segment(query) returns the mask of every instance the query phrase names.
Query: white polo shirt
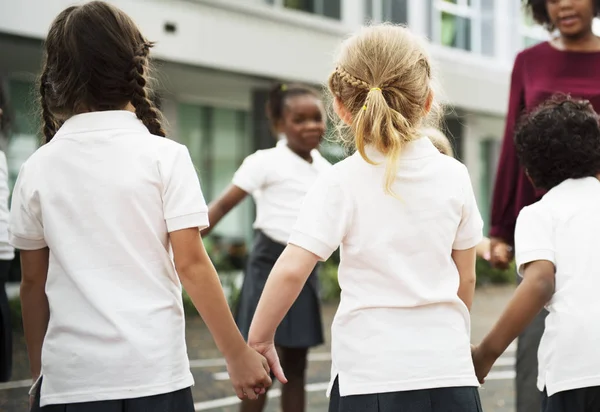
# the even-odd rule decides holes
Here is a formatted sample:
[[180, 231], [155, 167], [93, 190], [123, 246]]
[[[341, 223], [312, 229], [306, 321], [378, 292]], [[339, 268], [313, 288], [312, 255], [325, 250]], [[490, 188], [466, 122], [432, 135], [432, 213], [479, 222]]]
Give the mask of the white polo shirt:
[[[461, 386], [478, 386], [471, 358], [470, 345], [470, 316], [467, 308], [457, 295], [459, 284], [459, 274], [451, 256], [452, 249], [467, 249], [476, 246], [482, 238], [482, 222], [474, 197], [468, 172], [462, 163], [439, 153], [426, 137], [407, 144], [402, 153], [394, 190], [401, 200], [384, 193], [384, 164], [375, 166], [368, 163], [357, 153], [337, 164], [319, 178], [306, 197], [299, 218], [289, 242], [310, 251], [324, 260], [341, 244], [341, 260], [338, 276], [341, 289], [341, 301], [332, 326], [332, 383], [338, 375], [341, 396]], [[370, 160], [382, 162], [385, 156], [369, 149]]]
[[258, 151], [246, 158], [233, 177], [233, 184], [248, 193], [252, 194], [256, 204], [256, 219], [253, 227], [262, 231], [273, 240], [282, 244], [287, 243], [298, 214], [302, 200], [320, 173], [332, 166], [316, 149], [311, 152], [312, 164], [306, 161], [289, 149], [286, 140], [280, 140], [274, 148]]
[[549, 397], [558, 392], [587, 387], [600, 386], [600, 326], [600, 300], [597, 295], [600, 290], [600, 267], [598, 263], [598, 235], [600, 231], [600, 182], [594, 177], [567, 180], [552, 189], [538, 202], [523, 209], [518, 217], [515, 234], [516, 261], [521, 275], [526, 263], [541, 260], [553, 262], [556, 268], [555, 281], [555, 292], [547, 307], [549, 314], [546, 319], [546, 326], [538, 351], [539, 369], [537, 385], [541, 392], [546, 388]]
[[208, 224], [207, 209], [195, 170], [186, 147], [167, 139], [151, 135], [133, 113], [125, 111], [107, 111], [77, 115], [66, 121], [51, 142], [38, 149], [22, 167], [14, 190], [10, 228], [10, 242], [19, 249], [32, 250], [49, 247], [50, 257], [46, 288], [50, 309], [50, 319], [42, 350], [42, 375], [41, 405], [143, 397], [175, 391], [193, 385], [186, 349], [181, 286], [170, 255], [169, 232], [192, 227], [205, 228]]
[[14, 248], [9, 243], [8, 229], [9, 213], [9, 209], [8, 205], [10, 194], [8, 183], [9, 178], [8, 173], [7, 161], [4, 152], [0, 151], [0, 260], [6, 260], [11, 261], [14, 257]]

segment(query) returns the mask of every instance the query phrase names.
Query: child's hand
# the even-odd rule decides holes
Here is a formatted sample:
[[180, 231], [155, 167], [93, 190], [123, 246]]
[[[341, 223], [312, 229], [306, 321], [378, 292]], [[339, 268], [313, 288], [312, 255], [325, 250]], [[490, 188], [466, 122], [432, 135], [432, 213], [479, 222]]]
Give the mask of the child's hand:
[[471, 345], [471, 350], [472, 358], [474, 365], [476, 375], [479, 382], [481, 384], [485, 383], [485, 379], [492, 367], [496, 360], [496, 358], [490, 355], [485, 353], [481, 346], [477, 346]]
[[265, 389], [271, 386], [272, 382], [269, 373], [269, 367], [266, 359], [254, 350], [244, 345], [244, 349], [239, 353], [227, 359], [227, 368], [231, 382], [239, 399], [247, 398], [252, 400], [258, 399], [259, 395], [265, 393]]
[[287, 379], [285, 376], [279, 360], [277, 352], [273, 341], [269, 342], [259, 343], [251, 342], [250, 346], [265, 357], [271, 370], [276, 378], [283, 384], [287, 383]]

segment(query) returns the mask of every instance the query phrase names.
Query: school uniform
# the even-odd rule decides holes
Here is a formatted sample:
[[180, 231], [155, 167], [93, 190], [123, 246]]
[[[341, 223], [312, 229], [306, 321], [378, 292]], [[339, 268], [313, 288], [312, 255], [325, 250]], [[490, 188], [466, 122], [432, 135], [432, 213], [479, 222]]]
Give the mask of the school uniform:
[[537, 387], [543, 394], [542, 408], [544, 412], [600, 412], [600, 354], [598, 347], [600, 340], [600, 329], [597, 322], [600, 317], [600, 303], [597, 292], [600, 288], [600, 271], [597, 260], [597, 237], [600, 230], [600, 183], [594, 176], [580, 179], [569, 179], [550, 190], [540, 201], [523, 209], [518, 217], [515, 234], [516, 262], [521, 275], [524, 265], [533, 261], [544, 260], [552, 262], [555, 267], [555, 292], [546, 307], [548, 311], [545, 328], [538, 351], [538, 368]]
[[36, 151], [22, 166], [13, 194], [10, 227], [10, 242], [20, 250], [34, 250], [48, 247], [50, 251], [46, 290], [51, 314], [42, 350], [42, 377], [34, 391], [39, 402], [33, 410], [52, 411], [144, 411], [193, 411], [190, 388], [194, 382], [189, 366], [185, 340], [185, 324], [180, 284], [170, 253], [169, 233], [186, 228], [203, 228], [208, 226], [208, 212], [188, 150], [176, 142], [150, 134], [135, 114], [127, 111], [105, 111], [80, 114], [68, 119], [50, 142]]
[[[237, 324], [243, 336], [247, 339], [251, 322], [268, 277], [275, 263], [285, 248], [305, 195], [320, 174], [331, 167], [330, 163], [316, 150], [311, 151], [312, 163], [306, 161], [291, 150], [284, 138], [273, 148], [259, 151], [247, 157], [234, 175], [232, 183], [239, 188], [252, 195], [256, 204], [255, 237], [247, 265], [241, 292], [235, 315]], [[315, 269], [292, 307], [278, 328], [275, 337], [275, 345], [292, 348], [308, 348], [324, 343], [318, 287], [318, 275]]]
[[357, 153], [335, 165], [318, 179], [307, 195], [289, 243], [304, 248], [325, 260], [341, 245], [341, 260], [338, 276], [341, 289], [341, 301], [332, 325], [332, 366], [329, 390], [331, 412], [375, 411], [446, 412], [477, 412], [481, 411], [470, 347], [470, 318], [468, 309], [457, 295], [459, 275], [451, 256], [451, 251], [475, 247], [482, 240], [482, 221], [474, 197], [468, 172], [461, 163], [438, 152], [427, 137], [406, 144], [401, 153], [394, 190], [399, 199], [384, 192], [385, 156], [371, 147], [366, 147], [368, 157], [378, 165], [370, 165]]

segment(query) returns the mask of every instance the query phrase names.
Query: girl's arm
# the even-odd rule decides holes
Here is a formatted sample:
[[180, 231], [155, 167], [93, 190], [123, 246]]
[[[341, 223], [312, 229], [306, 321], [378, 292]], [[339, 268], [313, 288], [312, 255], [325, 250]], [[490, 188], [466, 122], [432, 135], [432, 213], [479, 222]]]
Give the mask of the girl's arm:
[[459, 273], [460, 281], [458, 292], [459, 297], [467, 307], [470, 312], [471, 308], [475, 289], [476, 279], [476, 273], [475, 269], [476, 263], [476, 247], [464, 250], [452, 250], [452, 258], [454, 261]]
[[189, 228], [171, 232], [170, 236], [176, 269], [182, 284], [210, 331], [218, 348], [226, 359], [230, 378], [240, 400], [246, 397], [253, 400], [257, 397], [254, 388], [265, 388], [270, 386], [269, 368], [265, 358], [246, 345], [233, 319], [221, 286], [218, 276], [206, 252], [197, 228]]
[[478, 379], [482, 383], [496, 360], [506, 349], [533, 320], [553, 296], [555, 287], [555, 268], [553, 262], [542, 260], [530, 262], [525, 266], [523, 282], [519, 286], [505, 310], [496, 324], [479, 346], [473, 349], [473, 358]]
[[223, 192], [219, 198], [209, 204], [209, 218], [210, 226], [201, 231], [201, 236], [207, 236], [223, 217], [225, 216], [249, 194], [237, 186], [232, 184]]
[[40, 375], [41, 371], [41, 355], [44, 338], [47, 330], [49, 319], [49, 308], [48, 301], [45, 291], [49, 260], [49, 248], [44, 248], [37, 250], [22, 250], [20, 254], [22, 278], [20, 288], [20, 295], [21, 301], [24, 332], [30, 364], [30, 368], [33, 381], [35, 382]]
[[269, 276], [258, 305], [249, 331], [249, 345], [266, 357], [274, 374], [283, 384], [287, 381], [280, 365], [274, 345], [274, 338], [276, 329], [300, 293], [309, 276], [319, 260], [318, 256], [298, 246], [289, 244], [278, 259]]

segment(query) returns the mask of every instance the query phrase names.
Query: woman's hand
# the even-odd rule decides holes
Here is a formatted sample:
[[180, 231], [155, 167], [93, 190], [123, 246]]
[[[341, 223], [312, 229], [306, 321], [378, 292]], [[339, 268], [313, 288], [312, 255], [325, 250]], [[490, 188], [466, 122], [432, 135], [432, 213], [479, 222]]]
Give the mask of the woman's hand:
[[493, 267], [500, 269], [507, 269], [512, 259], [513, 255], [513, 248], [507, 243], [503, 239], [497, 238], [490, 238], [490, 262]]
[[266, 359], [256, 351], [245, 345], [243, 350], [226, 359], [227, 367], [231, 382], [239, 399], [247, 398], [251, 400], [258, 399], [259, 395], [264, 394], [267, 388], [271, 386], [272, 382], [269, 374], [270, 370]]
[[284, 374], [283, 370], [281, 366], [277, 352], [273, 341], [269, 341], [271, 342], [255, 343], [249, 342], [251, 348], [252, 348], [265, 357], [271, 370], [276, 378], [283, 384], [287, 383], [287, 379]]

